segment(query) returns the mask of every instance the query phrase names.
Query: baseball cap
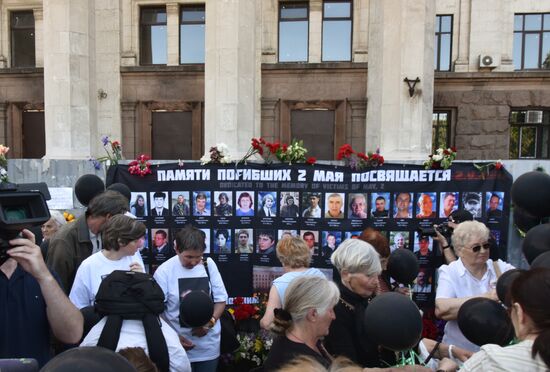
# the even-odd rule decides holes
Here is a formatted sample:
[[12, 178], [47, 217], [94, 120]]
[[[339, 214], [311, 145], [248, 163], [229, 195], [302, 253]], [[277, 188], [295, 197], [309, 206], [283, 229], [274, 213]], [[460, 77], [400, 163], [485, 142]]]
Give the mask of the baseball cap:
[[449, 219], [456, 223], [460, 223], [466, 221], [470, 221], [475, 220], [473, 216], [469, 211], [465, 210], [455, 210], [450, 214]]
[[472, 201], [481, 202], [481, 197], [479, 193], [473, 192], [469, 192], [464, 194], [464, 200], [465, 202]]

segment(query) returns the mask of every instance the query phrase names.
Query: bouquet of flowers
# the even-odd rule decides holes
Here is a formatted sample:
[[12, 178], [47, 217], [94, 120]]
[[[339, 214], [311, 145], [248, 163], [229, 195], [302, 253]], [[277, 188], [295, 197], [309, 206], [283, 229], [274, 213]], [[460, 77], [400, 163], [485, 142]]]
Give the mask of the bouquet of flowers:
[[6, 183], [8, 182], [7, 161], [6, 155], [10, 148], [0, 144], [0, 182], [2, 183]]
[[344, 160], [347, 166], [348, 166], [355, 170], [360, 170], [367, 167], [376, 167], [380, 166], [384, 164], [384, 157], [380, 155], [380, 151], [378, 148], [375, 153], [371, 152], [366, 153], [360, 152], [355, 152], [352, 147], [352, 146], [348, 144], [343, 144], [340, 148], [337, 155], [337, 160]]
[[425, 169], [448, 169], [456, 158], [457, 154], [456, 148], [451, 147], [446, 149], [438, 148], [434, 154], [429, 155], [428, 159], [423, 163]]
[[266, 141], [262, 138], [252, 138], [251, 143], [251, 147], [242, 159], [236, 164], [243, 162], [245, 163], [250, 157], [256, 154], [260, 155], [266, 164], [270, 164], [276, 161], [289, 164], [298, 163], [306, 163], [312, 165], [318, 160], [314, 157], [306, 157], [307, 150], [303, 145], [303, 141], [293, 140], [291, 144], [292, 145], [282, 144], [278, 142], [271, 143]]
[[122, 161], [122, 147], [119, 141], [115, 140], [115, 141], [110, 140], [108, 136], [103, 136], [101, 139], [104, 149], [106, 153], [106, 156], [100, 157], [95, 160], [91, 159], [96, 169], [100, 169], [95, 165], [98, 164], [108, 162], [112, 165], [117, 165], [120, 159]]
[[228, 164], [232, 162], [227, 145], [223, 143], [219, 143], [214, 146], [200, 158], [201, 165], [212, 164]]
[[129, 173], [133, 175], [138, 175], [142, 177], [152, 173], [151, 168], [150, 170], [151, 163], [149, 162], [150, 158], [149, 156], [142, 154], [137, 157], [137, 159], [129, 163], [128, 168]]

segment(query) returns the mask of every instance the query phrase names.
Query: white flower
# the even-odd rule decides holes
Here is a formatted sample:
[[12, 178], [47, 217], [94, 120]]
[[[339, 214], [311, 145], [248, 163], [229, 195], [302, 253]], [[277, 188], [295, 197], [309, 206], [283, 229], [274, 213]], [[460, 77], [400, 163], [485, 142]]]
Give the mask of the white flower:
[[201, 164], [201, 165], [205, 165], [209, 163], [211, 161], [210, 154], [211, 153], [207, 152], [200, 158]]
[[442, 155], [438, 153], [439, 154], [433, 155], [432, 159], [435, 161], [441, 161], [443, 159], [443, 155]]

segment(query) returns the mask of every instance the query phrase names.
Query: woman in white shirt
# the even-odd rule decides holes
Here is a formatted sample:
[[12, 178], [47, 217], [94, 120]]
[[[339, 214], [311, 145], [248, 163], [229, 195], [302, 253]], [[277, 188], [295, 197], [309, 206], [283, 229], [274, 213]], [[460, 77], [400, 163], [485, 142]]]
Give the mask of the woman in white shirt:
[[483, 224], [477, 221], [465, 221], [458, 225], [454, 231], [452, 238], [452, 244], [459, 259], [449, 264], [440, 267], [436, 297], [436, 316], [447, 321], [443, 342], [447, 344], [452, 344], [471, 351], [478, 351], [479, 347], [466, 339], [460, 330], [456, 321], [459, 309], [464, 302], [474, 297], [484, 297], [498, 301], [495, 288], [499, 274], [514, 268], [513, 266], [500, 260], [493, 262], [489, 257], [489, 250], [491, 246], [489, 242], [489, 229]]
[[102, 245], [103, 249], [84, 260], [78, 269], [75, 278], [69, 297], [70, 299], [79, 309], [94, 304], [95, 296], [98, 290], [102, 280], [105, 276], [116, 270], [129, 270], [139, 272], [144, 272], [144, 264], [139, 249], [143, 244], [146, 228], [143, 223], [130, 217], [123, 215], [114, 215], [106, 223], [102, 235]]

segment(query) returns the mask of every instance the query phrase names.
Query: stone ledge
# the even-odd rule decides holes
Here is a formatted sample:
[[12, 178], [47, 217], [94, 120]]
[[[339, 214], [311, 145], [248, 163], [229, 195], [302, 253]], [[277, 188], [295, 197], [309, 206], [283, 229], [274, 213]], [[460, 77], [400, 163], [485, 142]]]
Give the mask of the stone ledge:
[[368, 63], [364, 62], [359, 63], [345, 62], [333, 62], [311, 63], [298, 63], [290, 62], [288, 63], [262, 63], [261, 67], [263, 71], [264, 70], [309, 70], [330, 69], [334, 70], [343, 69], [368, 69]]
[[28, 74], [43, 74], [44, 72], [44, 68], [32, 67], [26, 67], [24, 68], [4, 68], [0, 69], [0, 75], [7, 74], [11, 75]]
[[141, 73], [146, 72], [159, 73], [182, 72], [204, 72], [205, 68], [204, 64], [196, 64], [192, 65], [166, 66], [120, 66], [120, 73]]
[[478, 80], [484, 81], [493, 80], [519, 80], [523, 79], [528, 80], [545, 80], [550, 79], [550, 70], [539, 70], [535, 71], [524, 71], [502, 72], [435, 72], [434, 77], [436, 82], [446, 80], [469, 80], [467, 81]]

